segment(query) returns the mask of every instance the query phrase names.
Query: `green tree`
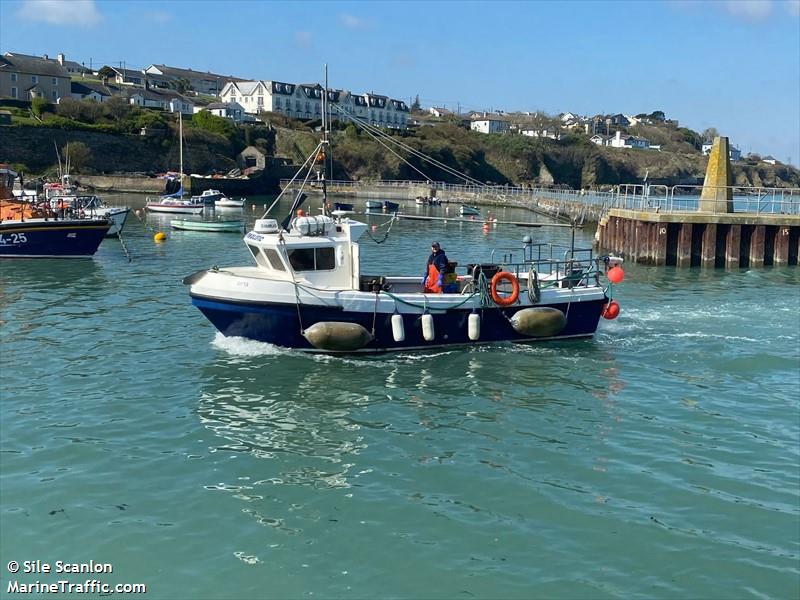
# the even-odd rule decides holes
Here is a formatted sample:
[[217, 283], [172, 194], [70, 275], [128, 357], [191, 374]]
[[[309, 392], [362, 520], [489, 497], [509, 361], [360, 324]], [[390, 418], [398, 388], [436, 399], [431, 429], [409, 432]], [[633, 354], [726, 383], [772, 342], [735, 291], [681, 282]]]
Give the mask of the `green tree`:
[[98, 71], [98, 75], [101, 79], [106, 78], [113, 79], [116, 77], [116, 73], [110, 66], [104, 66]]
[[131, 112], [132, 108], [129, 102], [120, 96], [114, 96], [104, 103], [103, 106], [105, 110], [105, 113], [119, 123]]
[[81, 172], [82, 169], [88, 165], [91, 160], [92, 155], [88, 146], [81, 142], [68, 142], [61, 150], [64, 160], [69, 160], [70, 170], [74, 172]]
[[717, 129], [713, 127], [705, 129], [702, 134], [703, 140], [710, 142], [720, 135]]
[[204, 110], [197, 113], [192, 116], [191, 124], [195, 127], [223, 136], [230, 140], [232, 139], [236, 131], [235, 125], [228, 119], [214, 115]]
[[174, 86], [177, 91], [182, 94], [186, 93], [188, 91], [193, 89], [193, 88], [189, 80], [185, 78], [178, 78], [175, 82]]
[[420, 101], [418, 93], [415, 97], [413, 102], [411, 106], [411, 110], [414, 111], [419, 111], [421, 110], [421, 106]]
[[45, 110], [49, 105], [48, 101], [44, 98], [38, 96], [32, 99], [31, 106], [31, 110], [35, 116], [40, 117]]

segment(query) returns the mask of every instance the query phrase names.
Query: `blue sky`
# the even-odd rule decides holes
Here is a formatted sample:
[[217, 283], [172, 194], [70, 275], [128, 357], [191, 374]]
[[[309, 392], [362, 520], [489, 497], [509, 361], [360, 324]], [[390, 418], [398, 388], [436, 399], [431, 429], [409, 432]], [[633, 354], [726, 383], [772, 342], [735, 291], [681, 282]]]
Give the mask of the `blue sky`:
[[633, 2], [574, 1], [546, 2], [326, 2], [202, 1], [0, 0], [0, 51], [53, 56], [62, 51], [70, 60], [139, 68], [158, 63], [250, 78], [303, 82], [322, 81], [323, 64], [328, 62], [330, 86], [360, 91], [372, 91], [407, 100], [419, 94], [422, 104], [465, 110], [541, 110], [553, 114], [569, 111], [583, 114], [652, 112], [657, 109], [697, 131], [714, 126], [744, 152], [756, 152], [800, 165], [800, 0], [771, 0], [656, 0]]

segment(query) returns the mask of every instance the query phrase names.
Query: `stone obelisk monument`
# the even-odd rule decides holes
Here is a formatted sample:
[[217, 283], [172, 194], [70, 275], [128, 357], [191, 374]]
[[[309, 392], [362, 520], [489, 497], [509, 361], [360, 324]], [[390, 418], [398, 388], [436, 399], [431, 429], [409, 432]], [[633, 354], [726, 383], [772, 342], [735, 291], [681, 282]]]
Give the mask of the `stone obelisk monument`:
[[733, 213], [733, 205], [732, 176], [729, 155], [729, 142], [727, 137], [715, 137], [710, 153], [704, 183], [699, 203], [698, 210], [702, 212], [721, 213]]

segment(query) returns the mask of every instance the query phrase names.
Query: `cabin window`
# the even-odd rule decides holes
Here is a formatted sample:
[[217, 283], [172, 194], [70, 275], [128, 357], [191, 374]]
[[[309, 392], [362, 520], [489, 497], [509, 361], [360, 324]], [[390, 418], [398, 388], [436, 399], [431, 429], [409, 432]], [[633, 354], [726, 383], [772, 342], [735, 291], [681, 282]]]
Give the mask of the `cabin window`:
[[333, 270], [335, 266], [334, 248], [331, 247], [327, 248], [304, 248], [291, 250], [288, 254], [290, 264], [295, 271], [326, 270]]
[[264, 252], [270, 265], [271, 265], [273, 269], [280, 271], [285, 271], [285, 268], [276, 250], [269, 248], [265, 248]]
[[247, 245], [248, 248], [255, 260], [258, 265], [261, 266], [266, 267], [267, 263], [263, 255], [258, 247], [248, 244]]

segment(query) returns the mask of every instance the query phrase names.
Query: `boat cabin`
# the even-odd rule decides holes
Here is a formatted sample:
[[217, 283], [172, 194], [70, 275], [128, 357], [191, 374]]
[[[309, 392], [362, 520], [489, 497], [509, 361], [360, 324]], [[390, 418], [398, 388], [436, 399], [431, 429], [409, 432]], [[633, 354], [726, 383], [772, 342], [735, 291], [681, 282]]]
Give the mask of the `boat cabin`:
[[260, 269], [271, 278], [292, 280], [318, 287], [346, 290], [359, 289], [359, 247], [357, 241], [367, 228], [366, 224], [347, 218], [320, 215], [296, 217], [291, 223], [288, 231], [282, 231], [276, 219], [260, 219], [256, 221], [254, 229], [245, 235], [244, 241]]

